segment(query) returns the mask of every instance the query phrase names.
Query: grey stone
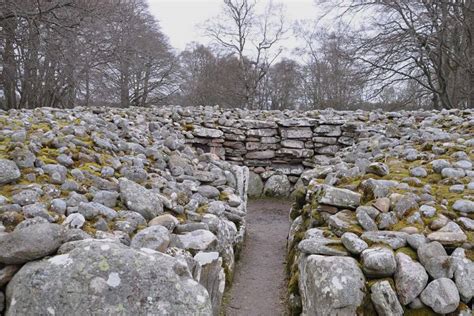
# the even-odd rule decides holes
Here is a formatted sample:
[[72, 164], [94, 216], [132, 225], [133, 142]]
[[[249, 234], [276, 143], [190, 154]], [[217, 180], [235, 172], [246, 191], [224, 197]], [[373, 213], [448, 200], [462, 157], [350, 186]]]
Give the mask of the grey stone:
[[466, 176], [464, 169], [454, 168], [445, 168], [443, 169], [442, 169], [441, 173], [444, 179], [445, 178], [456, 178], [454, 179], [462, 178]]
[[383, 247], [367, 248], [361, 254], [362, 268], [365, 274], [370, 277], [386, 277], [391, 276], [395, 272], [396, 268], [396, 263], [394, 254], [393, 250]]
[[63, 223], [63, 225], [64, 225], [71, 228], [78, 229], [82, 228], [85, 222], [85, 219], [83, 215], [78, 213], [73, 213], [68, 216]]
[[410, 212], [418, 209], [418, 204], [415, 199], [410, 196], [404, 196], [403, 197], [396, 201], [393, 207], [393, 211], [394, 211], [398, 218], [403, 218], [406, 214]]
[[154, 225], [140, 231], [132, 238], [130, 246], [137, 249], [144, 248], [148, 248], [157, 251], [161, 252], [165, 252], [170, 243], [170, 234], [167, 228], [163, 226], [159, 225]]
[[86, 203], [83, 202], [78, 205], [78, 213], [82, 214], [85, 218], [89, 220], [94, 218], [100, 215], [105, 217], [110, 220], [115, 218], [117, 217], [117, 213], [115, 210], [108, 207], [99, 203], [94, 202], [90, 202]]
[[150, 222], [149, 220], [148, 226], [160, 225], [166, 227], [171, 233], [179, 223], [178, 219], [172, 215], [170, 214], [164, 214], [153, 218]]
[[424, 265], [425, 268], [429, 274], [433, 279], [444, 278], [452, 278], [454, 274], [455, 267], [452, 258], [449, 256], [438, 256], [428, 259]]
[[401, 304], [406, 305], [410, 304], [424, 289], [428, 281], [428, 275], [421, 264], [412, 260], [409, 256], [402, 253], [397, 253], [396, 256], [397, 268], [394, 277], [395, 284], [398, 296]]
[[356, 217], [359, 223], [365, 231], [377, 231], [378, 229], [377, 225], [373, 219], [367, 214], [367, 212], [359, 207], [356, 211]]
[[216, 198], [218, 197], [220, 193], [218, 189], [212, 186], [208, 185], [203, 185], [198, 188], [198, 193], [207, 198], [212, 198], [210, 199]]
[[66, 201], [65, 201], [62, 199], [54, 199], [51, 201], [50, 208], [53, 212], [54, 212], [58, 214], [63, 215], [66, 213], [67, 205]]
[[159, 314], [164, 315], [212, 315], [212, 308], [208, 293], [204, 288], [191, 278], [187, 265], [182, 261], [149, 249], [136, 250], [115, 242], [92, 240], [85, 240], [67, 243], [61, 249], [59, 255], [39, 261], [28, 263], [17, 273], [7, 287], [7, 315], [35, 314], [40, 315], [85, 315], [95, 311], [108, 315], [120, 313], [139, 315]]
[[393, 225], [397, 224], [399, 220], [398, 219], [398, 218], [394, 212], [390, 212], [386, 213], [383, 213], [378, 216], [377, 220], [379, 229], [386, 229]]
[[369, 164], [366, 169], [366, 173], [373, 174], [383, 177], [389, 174], [389, 168], [386, 164], [377, 162], [376, 162]]
[[416, 250], [420, 248], [419, 247], [427, 243], [427, 241], [426, 237], [422, 234], [412, 234], [407, 237], [407, 242], [410, 246], [411, 247]]
[[13, 203], [19, 204], [19, 205], [23, 206], [36, 203], [38, 201], [39, 197], [40, 196], [38, 192], [34, 190], [23, 190], [13, 195], [12, 198]]
[[264, 184], [261, 178], [258, 174], [255, 173], [250, 171], [249, 173], [248, 192], [248, 196], [252, 198], [260, 197], [261, 196], [263, 192]]
[[433, 242], [425, 243], [419, 246], [418, 250], [417, 248], [417, 253], [419, 260], [423, 265], [427, 265], [429, 261], [433, 258], [438, 257], [442, 257], [447, 256], [447, 253], [443, 246], [439, 243], [439, 242], [435, 241]]
[[408, 234], [403, 232], [393, 231], [379, 231], [375, 232], [366, 232], [362, 234], [361, 238], [366, 241], [373, 243], [381, 243], [385, 244], [389, 246], [393, 249], [397, 249], [406, 246], [406, 241]]
[[286, 175], [273, 175], [267, 180], [265, 184], [263, 193], [265, 196], [274, 197], [286, 197], [290, 195], [291, 185]]
[[452, 206], [454, 210], [459, 212], [466, 213], [474, 213], [474, 203], [473, 201], [461, 199], [462, 200], [456, 200]]
[[445, 314], [450, 313], [455, 311], [459, 304], [460, 300], [459, 294], [455, 284], [453, 281], [447, 278], [442, 278], [431, 281], [426, 287], [421, 294], [420, 297], [423, 303], [432, 308], [436, 313]]
[[100, 203], [101, 204], [111, 208], [115, 207], [117, 203], [117, 200], [120, 195], [118, 192], [101, 190], [95, 193], [92, 202]]
[[222, 258], [220, 257], [218, 252], [199, 252], [193, 257], [199, 264], [201, 268], [199, 279], [199, 283], [205, 287], [209, 294], [211, 301], [213, 309], [213, 315], [219, 315], [220, 309], [222, 304], [222, 300], [225, 288], [225, 275], [224, 270], [222, 266]]
[[414, 177], [421, 177], [423, 178], [427, 176], [428, 174], [425, 168], [421, 167], [415, 167], [410, 169], [410, 175]]
[[18, 167], [15, 162], [10, 160], [4, 159], [0, 159], [0, 185], [7, 184], [17, 180], [21, 177], [21, 173]]
[[193, 133], [195, 136], [207, 138], [220, 138], [225, 134], [221, 131], [216, 129], [212, 129], [199, 126], [195, 126], [193, 130]]
[[456, 266], [454, 276], [455, 283], [459, 291], [460, 296], [463, 302], [469, 303], [474, 296], [474, 262], [466, 258], [462, 258], [455, 261]]
[[298, 248], [301, 252], [309, 254], [314, 254], [334, 256], [345, 256], [349, 253], [344, 249], [333, 247], [336, 246], [340, 246], [342, 241], [323, 238], [315, 238], [313, 239], [304, 239], [298, 244]]
[[60, 225], [45, 223], [30, 226], [4, 235], [0, 235], [0, 263], [7, 264], [21, 264], [44, 257], [53, 253], [60, 247], [63, 242], [65, 237], [64, 230]]
[[336, 188], [328, 185], [323, 185], [320, 190], [318, 200], [319, 203], [330, 205], [343, 208], [355, 209], [360, 205], [361, 195], [358, 193], [345, 189]]
[[459, 160], [453, 164], [453, 167], [467, 170], [471, 170], [473, 165], [472, 164], [470, 161], [466, 160]]
[[216, 245], [217, 239], [215, 235], [211, 232], [207, 230], [203, 229], [199, 229], [187, 233], [182, 235], [173, 235], [172, 244], [184, 249], [193, 250], [205, 251], [206, 250], [212, 250], [212, 247]]
[[161, 200], [151, 191], [134, 182], [124, 178], [121, 178], [119, 183], [120, 187], [120, 193], [121, 199], [125, 206], [129, 209], [136, 212], [140, 213], [145, 219], [150, 220], [159, 215], [163, 212], [163, 206]]
[[377, 312], [379, 316], [402, 316], [404, 313], [402, 306], [401, 306], [396, 293], [392, 288], [388, 281], [381, 281], [374, 283], [371, 287], [371, 299]]
[[357, 236], [356, 234], [348, 232], [346, 232], [341, 236], [341, 240], [346, 249], [353, 254], [357, 255], [361, 253], [363, 251], [368, 248], [368, 244]]
[[451, 165], [447, 160], [441, 159], [437, 159], [439, 160], [434, 160], [430, 163], [433, 169], [436, 173], [441, 173], [443, 169], [451, 167]]
[[49, 214], [46, 207], [43, 203], [37, 203], [33, 204], [27, 205], [23, 207], [23, 213], [26, 218], [42, 217], [50, 222], [53, 222], [54, 220]]
[[420, 210], [421, 214], [425, 217], [431, 218], [432, 217], [436, 214], [436, 208], [428, 205], [422, 205], [419, 210]]
[[357, 309], [362, 303], [364, 297], [365, 285], [365, 279], [364, 275], [360, 269], [356, 260], [350, 257], [310, 255], [306, 258], [302, 258], [299, 264], [299, 288], [302, 299], [303, 315], [313, 315], [317, 316], [336, 315], [355, 315]]

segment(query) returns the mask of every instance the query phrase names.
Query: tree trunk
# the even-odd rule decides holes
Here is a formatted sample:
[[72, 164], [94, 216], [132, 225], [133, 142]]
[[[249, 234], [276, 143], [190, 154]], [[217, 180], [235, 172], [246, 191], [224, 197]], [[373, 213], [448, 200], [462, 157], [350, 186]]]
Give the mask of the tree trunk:
[[3, 55], [3, 70], [2, 75], [4, 89], [6, 108], [8, 109], [17, 108], [16, 89], [16, 65], [14, 51], [15, 34], [16, 30], [17, 24], [16, 18], [10, 18], [5, 20], [3, 24], [5, 36], [5, 45]]

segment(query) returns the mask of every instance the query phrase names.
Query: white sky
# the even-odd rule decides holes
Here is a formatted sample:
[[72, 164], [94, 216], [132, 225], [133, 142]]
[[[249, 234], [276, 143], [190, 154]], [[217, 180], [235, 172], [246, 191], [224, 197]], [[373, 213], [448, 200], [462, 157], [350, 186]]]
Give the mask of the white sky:
[[[194, 41], [206, 44], [210, 41], [202, 35], [202, 31], [196, 26], [219, 14], [223, 1], [221, 0], [148, 0], [151, 12], [159, 21], [163, 31], [169, 38], [171, 45], [179, 50], [183, 50], [187, 44]], [[288, 28], [294, 21], [304, 19], [313, 19], [317, 17], [317, 12], [314, 6], [314, 0], [275, 0], [274, 3], [283, 3], [285, 7], [285, 17]], [[297, 41], [290, 32], [287, 38], [282, 44], [290, 50], [297, 46]], [[257, 0], [259, 8], [265, 7], [269, 0]]]

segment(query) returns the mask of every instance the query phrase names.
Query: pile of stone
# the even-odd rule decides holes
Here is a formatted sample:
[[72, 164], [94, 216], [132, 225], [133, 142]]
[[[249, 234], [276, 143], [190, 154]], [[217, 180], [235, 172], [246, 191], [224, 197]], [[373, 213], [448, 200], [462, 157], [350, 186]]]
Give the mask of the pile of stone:
[[[248, 169], [219, 159], [218, 155], [190, 147], [183, 132], [172, 117], [174, 113], [161, 109], [79, 109], [65, 110], [45, 109], [0, 111], [0, 310], [7, 315], [41, 314], [46, 315], [89, 314], [91, 310], [101, 314], [135, 314], [218, 315], [226, 282], [231, 280], [236, 252], [240, 250], [245, 232]], [[219, 145], [222, 132], [203, 127], [194, 131], [206, 139], [214, 137]]]
[[429, 314], [472, 315], [474, 291], [474, 174], [472, 167], [474, 156], [474, 111], [451, 110], [442, 112], [374, 113], [359, 118], [368, 122], [354, 146], [340, 151], [331, 162], [314, 169], [307, 184], [299, 187], [291, 214], [292, 223], [288, 239], [289, 299], [293, 314], [316, 315], [348, 314], [382, 315]]

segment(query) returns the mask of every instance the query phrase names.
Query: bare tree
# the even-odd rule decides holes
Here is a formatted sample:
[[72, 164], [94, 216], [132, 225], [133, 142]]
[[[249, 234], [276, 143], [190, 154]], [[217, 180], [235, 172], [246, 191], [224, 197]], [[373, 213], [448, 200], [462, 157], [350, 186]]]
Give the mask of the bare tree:
[[[474, 69], [473, 54], [473, 8], [472, 1], [450, 0], [429, 1], [421, 0], [409, 0], [393, 1], [389, 0], [373, 1], [350, 0], [352, 1], [340, 1], [339, 7], [345, 7], [345, 13], [355, 14], [365, 12], [367, 17], [373, 17], [369, 26], [360, 28], [354, 33], [354, 46], [357, 58], [366, 64], [366, 73], [371, 75], [375, 93], [379, 93], [385, 88], [406, 81], [416, 82], [428, 94], [432, 95], [432, 102], [434, 106], [447, 108], [472, 106], [473, 90], [472, 86]], [[323, 1], [333, 7], [334, 2]]]
[[174, 77], [176, 70], [176, 59], [156, 20], [149, 13], [145, 0], [55, 0], [47, 1], [25, 0], [10, 0], [0, 3], [0, 45], [2, 68], [1, 83], [5, 97], [6, 108], [30, 108], [40, 106], [69, 107], [78, 104], [90, 105], [95, 103], [145, 106], [161, 102], [170, 94], [174, 92], [177, 86]]
[[303, 90], [304, 103], [309, 107], [331, 107], [345, 109], [351, 105], [360, 105], [364, 100], [364, 95], [367, 83], [367, 78], [360, 70], [361, 65], [353, 56], [353, 52], [351, 48], [351, 40], [347, 33], [347, 25], [340, 23], [330, 29], [314, 23], [306, 23], [300, 22], [295, 27], [295, 31], [298, 36], [303, 39], [305, 45], [298, 50], [303, 65], [301, 71]]
[[246, 106], [251, 108], [256, 106], [256, 96], [259, 84], [267, 74], [270, 67], [281, 53], [281, 49], [275, 48], [284, 35], [285, 31], [284, 26], [284, 22], [281, 5], [274, 5], [271, 1], [267, 7], [263, 15], [258, 15], [256, 11], [256, 1], [248, 0], [224, 0], [224, 3], [222, 15], [207, 22], [206, 29], [206, 34], [210, 37], [224, 50], [233, 54], [237, 55], [240, 67], [242, 91]]

